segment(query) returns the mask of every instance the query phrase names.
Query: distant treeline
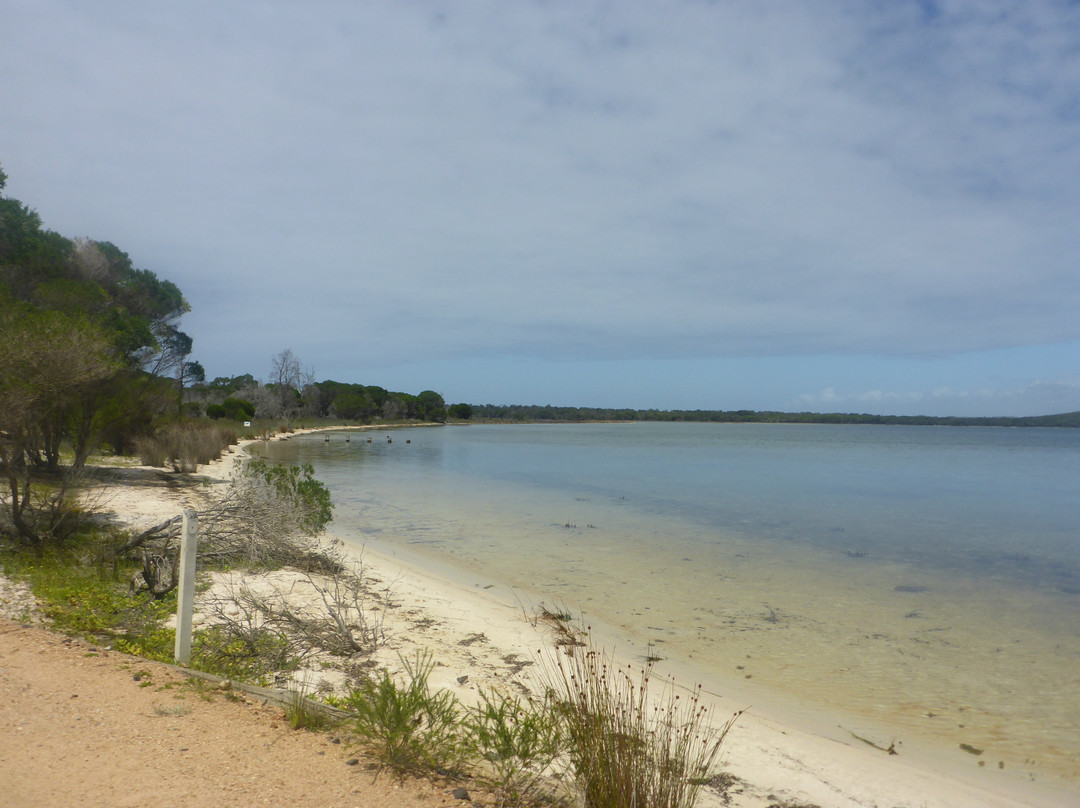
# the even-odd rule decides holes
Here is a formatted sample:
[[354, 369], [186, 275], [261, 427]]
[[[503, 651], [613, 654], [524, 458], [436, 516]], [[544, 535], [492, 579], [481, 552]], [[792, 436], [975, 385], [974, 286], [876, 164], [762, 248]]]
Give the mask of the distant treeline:
[[425, 390], [417, 394], [390, 391], [382, 387], [326, 380], [317, 383], [305, 377], [299, 363], [289, 350], [274, 358], [271, 382], [261, 383], [250, 374], [228, 377], [218, 377], [209, 382], [192, 385], [186, 392], [186, 400], [189, 414], [196, 416], [203, 414], [215, 419], [245, 420], [252, 417], [292, 419], [301, 418], [334, 418], [365, 423], [376, 421], [405, 421], [444, 422], [447, 418], [447, 407], [441, 395], [434, 391]]
[[793, 413], [770, 411], [736, 410], [691, 410], [623, 409], [521, 405], [487, 405], [471, 405], [472, 421], [507, 422], [553, 422], [562, 423], [612, 421], [763, 423], [865, 424], [902, 425], [962, 426], [1039, 427], [1080, 427], [1080, 412], [1030, 417], [943, 417], [880, 415], [849, 413]]

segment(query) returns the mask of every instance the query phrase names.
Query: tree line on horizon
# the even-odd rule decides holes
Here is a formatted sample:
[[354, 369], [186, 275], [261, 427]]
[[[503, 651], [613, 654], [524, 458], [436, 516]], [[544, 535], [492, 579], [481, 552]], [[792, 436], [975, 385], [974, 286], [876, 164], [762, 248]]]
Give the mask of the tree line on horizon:
[[952, 426], [1049, 427], [1080, 427], [1080, 412], [1041, 416], [1017, 417], [986, 417], [873, 415], [862, 413], [829, 413], [738, 410], [676, 410], [576, 407], [544, 405], [500, 405], [486, 404], [470, 406], [472, 420], [491, 422], [535, 422], [566, 423], [595, 422], [676, 422], [859, 424]]

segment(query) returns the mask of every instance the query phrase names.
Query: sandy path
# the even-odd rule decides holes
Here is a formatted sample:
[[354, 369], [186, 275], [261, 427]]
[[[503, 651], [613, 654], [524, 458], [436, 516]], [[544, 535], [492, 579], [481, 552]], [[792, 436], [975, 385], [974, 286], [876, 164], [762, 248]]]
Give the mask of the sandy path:
[[395, 784], [386, 774], [376, 779], [363, 765], [346, 765], [354, 753], [344, 745], [332, 743], [331, 736], [288, 729], [281, 709], [247, 698], [237, 703], [215, 693], [208, 702], [190, 687], [177, 686], [187, 679], [165, 666], [99, 648], [39, 629], [0, 619], [0, 802], [11, 808], [89, 806], [216, 806], [334, 806], [406, 808], [460, 804], [445, 785], [422, 783]]

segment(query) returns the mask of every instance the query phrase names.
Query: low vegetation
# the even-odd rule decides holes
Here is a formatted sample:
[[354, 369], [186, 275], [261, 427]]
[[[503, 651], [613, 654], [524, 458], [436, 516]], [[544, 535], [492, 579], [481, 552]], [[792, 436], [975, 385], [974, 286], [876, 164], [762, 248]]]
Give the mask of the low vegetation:
[[428, 680], [435, 663], [429, 652], [421, 652], [412, 660], [402, 660], [406, 674], [406, 681], [400, 685], [388, 671], [364, 680], [341, 701], [341, 705], [355, 715], [354, 726], [367, 749], [382, 763], [401, 773], [420, 773], [440, 771], [460, 774], [468, 750], [459, 729], [462, 711], [453, 694], [445, 690], [431, 691]]
[[694, 804], [700, 787], [712, 777], [722, 744], [737, 715], [717, 728], [710, 712], [701, 702], [700, 687], [684, 695], [669, 681], [662, 680], [659, 694], [652, 691], [653, 668], [651, 662], [638, 670], [631, 666], [619, 666], [614, 658], [589, 642], [558, 656], [555, 670], [548, 675], [569, 741], [569, 753], [587, 808], [623, 808], [627, 806], [648, 806], [652, 808], [685, 808]]
[[[600, 408], [544, 405], [486, 405], [467, 405], [467, 415], [462, 416], [477, 422], [507, 422], [512, 423], [551, 422], [566, 423], [589, 422], [639, 422], [788, 423], [941, 426], [1050, 427], [1080, 428], [1080, 412], [1024, 417], [949, 417], [881, 415], [862, 413], [832, 413], [737, 410], [669, 410], [621, 408]], [[451, 414], [461, 411], [453, 405]]]
[[233, 428], [215, 426], [208, 423], [177, 423], [162, 429], [150, 435], [136, 437], [134, 441], [135, 449], [143, 465], [159, 467], [170, 466], [177, 472], [194, 472], [198, 465], [204, 465], [218, 459], [227, 448], [237, 442], [236, 432]]

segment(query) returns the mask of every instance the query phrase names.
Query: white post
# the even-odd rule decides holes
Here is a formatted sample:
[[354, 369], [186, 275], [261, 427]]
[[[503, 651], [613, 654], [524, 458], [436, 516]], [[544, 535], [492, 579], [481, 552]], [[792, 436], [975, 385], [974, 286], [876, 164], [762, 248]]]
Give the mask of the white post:
[[195, 510], [185, 509], [183, 513], [183, 524], [179, 557], [179, 574], [175, 647], [174, 658], [178, 664], [187, 665], [190, 660], [196, 557], [198, 537], [198, 518]]

